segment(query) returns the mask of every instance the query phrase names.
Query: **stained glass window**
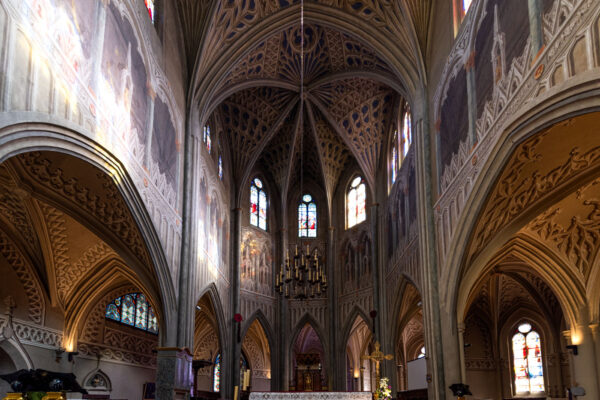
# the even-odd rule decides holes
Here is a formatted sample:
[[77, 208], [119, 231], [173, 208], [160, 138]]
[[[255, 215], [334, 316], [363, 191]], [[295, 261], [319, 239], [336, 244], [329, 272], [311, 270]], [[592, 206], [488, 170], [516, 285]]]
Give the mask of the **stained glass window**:
[[113, 320], [152, 333], [158, 333], [158, 323], [156, 315], [153, 309], [149, 304], [144, 294], [140, 293], [130, 293], [115, 299], [106, 306], [105, 311], [105, 318]]
[[155, 0], [144, 0], [146, 8], [147, 8], [149, 15], [150, 18], [153, 23], [155, 22]]
[[213, 391], [215, 392], [219, 392], [220, 390], [220, 383], [221, 361], [221, 356], [222, 355], [218, 354], [215, 359], [213, 371]]
[[205, 127], [204, 125], [203, 136], [203, 140], [206, 146], [207, 150], [210, 155], [212, 147], [211, 149], [212, 144], [211, 137], [211, 131], [210, 126], [206, 125]]
[[462, 0], [463, 13], [466, 14], [471, 5], [472, 1], [473, 0]]
[[397, 176], [398, 166], [398, 158], [397, 137], [397, 132], [395, 132], [394, 135], [392, 144], [392, 148], [391, 167], [390, 165], [391, 171], [391, 183], [394, 184], [396, 180]]
[[402, 125], [401, 149], [403, 159], [407, 154], [409, 149], [412, 142], [412, 127], [410, 110], [407, 105], [403, 116]]
[[261, 180], [256, 177], [252, 182], [250, 189], [250, 221], [251, 225], [256, 226], [264, 230], [268, 229], [267, 228], [267, 195], [263, 188], [263, 184]]
[[310, 194], [304, 194], [298, 208], [299, 237], [304, 237], [317, 238], [317, 208]]
[[347, 227], [350, 228], [366, 220], [366, 187], [361, 177], [357, 177], [352, 180], [349, 191], [347, 195]]
[[542, 359], [541, 342], [539, 334], [533, 329], [531, 324], [527, 323], [523, 323], [518, 327], [517, 331], [512, 338], [513, 360], [514, 368], [515, 390], [516, 394], [540, 393], [544, 392], [544, 383]]
[[418, 355], [418, 359], [424, 358], [426, 356], [425, 347], [423, 346], [420, 350], [420, 354]]
[[222, 157], [223, 156], [219, 155], [218, 160], [218, 175], [220, 180], [224, 179], [223, 178], [223, 172]]

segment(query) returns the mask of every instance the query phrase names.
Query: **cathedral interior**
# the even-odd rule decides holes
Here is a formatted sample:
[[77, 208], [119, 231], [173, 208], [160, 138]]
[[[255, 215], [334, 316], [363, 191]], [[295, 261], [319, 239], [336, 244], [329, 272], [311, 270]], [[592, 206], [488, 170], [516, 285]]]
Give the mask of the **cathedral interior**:
[[[72, 375], [84, 392], [62, 394], [72, 399], [248, 399], [292, 393], [333, 400], [377, 392], [379, 400], [512, 399], [600, 399], [600, 133], [593, 133], [600, 125], [600, 0], [0, 0], [0, 376], [33, 369]], [[17, 400], [26, 389], [21, 378], [0, 379], [0, 396]], [[381, 381], [390, 387], [391, 395], [381, 395]]]

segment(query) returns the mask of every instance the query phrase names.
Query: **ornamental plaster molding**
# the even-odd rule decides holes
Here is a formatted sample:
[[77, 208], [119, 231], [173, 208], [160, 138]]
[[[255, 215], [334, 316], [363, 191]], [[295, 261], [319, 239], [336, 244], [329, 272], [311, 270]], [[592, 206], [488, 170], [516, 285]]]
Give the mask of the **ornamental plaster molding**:
[[35, 271], [27, 259], [4, 232], [0, 231], [0, 253], [8, 262], [20, 281], [27, 296], [28, 302], [28, 315], [31, 320], [38, 324], [43, 324], [45, 315], [45, 307], [44, 292], [38, 281]]
[[[60, 126], [76, 127], [83, 134], [114, 153], [126, 167], [145, 204], [155, 226], [160, 226], [165, 219], [171, 225], [159, 237], [171, 268], [175, 268], [179, 261], [181, 228], [181, 217], [177, 208], [179, 196], [151, 156], [146, 166], [145, 145], [134, 132], [123, 135], [117, 133], [118, 128], [107, 122], [107, 132], [100, 132], [97, 128], [99, 119], [110, 121], [96, 97], [90, 90], [86, 81], [87, 75], [71, 70], [64, 58], [56, 54], [62, 54], [55, 43], [47, 44], [48, 38], [30, 27], [36, 21], [28, 17], [30, 12], [26, 3], [12, 0], [6, 4], [9, 17], [10, 34], [5, 37], [12, 37], [17, 32], [26, 34], [34, 47], [41, 50], [39, 54], [51, 65], [57, 66], [51, 79], [52, 97], [56, 99], [55, 104], [50, 111], [50, 120]], [[145, 29], [149, 21], [140, 21], [145, 15], [132, 11], [130, 2], [119, 0], [112, 1], [123, 17], [133, 26], [141, 56], [145, 63], [148, 74], [149, 85], [165, 103], [173, 116], [177, 139], [182, 142], [184, 127], [182, 112], [174, 102], [175, 96], [166, 76], [155, 56], [157, 52], [147, 50], [153, 48], [156, 38], [152, 38], [153, 29]], [[71, 101], [63, 104], [57, 92], [58, 82], [72, 82], [74, 97]], [[40, 115], [31, 103], [24, 113], [16, 113], [6, 121], [22, 122], [24, 114], [30, 116], [26, 122], [34, 120]], [[38, 79], [34, 79], [27, 87], [25, 97], [31, 99], [38, 90]], [[13, 91], [24, 89], [8, 87]], [[48, 118], [38, 119], [47, 123]], [[9, 59], [14, 54], [6, 54]], [[72, 104], [79, 105], [75, 109]]]
[[[597, 19], [600, 4], [591, 0], [557, 0], [551, 10], [543, 18], [543, 28], [546, 46], [533, 65], [528, 64], [534, 55], [530, 54], [529, 41], [522, 55], [514, 59], [506, 75], [495, 84], [493, 98], [485, 105], [483, 114], [479, 117], [476, 124], [477, 144], [467, 155], [466, 143], [461, 143], [459, 153], [454, 155], [450, 168], [446, 168], [441, 178], [441, 194], [435, 209], [435, 215], [440, 247], [439, 256], [443, 264], [456, 229], [456, 224], [464, 211], [464, 207], [473, 190], [473, 186], [480, 174], [481, 167], [491, 155], [493, 149], [509, 124], [532, 109], [543, 99], [542, 94], [559, 83], [563, 88], [581, 82], [567, 79], [564, 83], [553, 81], [556, 66], [567, 69], [569, 55], [574, 44], [583, 34], [592, 31], [592, 22]], [[595, 76], [587, 74], [585, 79], [593, 81]], [[587, 53], [588, 60], [594, 60], [593, 53]], [[453, 51], [460, 51], [458, 41]], [[541, 70], [541, 76], [536, 79], [536, 72]], [[446, 65], [444, 77], [450, 68]], [[569, 79], [572, 75], [572, 71], [568, 71]], [[441, 104], [439, 100], [434, 104]], [[588, 33], [589, 38], [594, 37]]]
[[80, 354], [79, 357], [97, 359], [97, 355], [101, 356], [102, 360], [120, 363], [130, 365], [134, 365], [154, 369], [156, 368], [156, 355], [141, 354], [107, 346], [83, 342], [79, 342], [77, 350]]
[[[13, 325], [14, 333], [22, 344], [53, 350], [62, 347], [63, 332], [61, 331], [42, 326], [18, 319], [13, 318]], [[8, 322], [7, 317], [2, 315], [0, 318], [0, 327], [4, 327]]]

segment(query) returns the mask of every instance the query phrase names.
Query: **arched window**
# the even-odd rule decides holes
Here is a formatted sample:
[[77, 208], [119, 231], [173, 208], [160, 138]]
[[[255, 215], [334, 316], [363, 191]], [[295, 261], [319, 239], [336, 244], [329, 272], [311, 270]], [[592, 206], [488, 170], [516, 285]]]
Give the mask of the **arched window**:
[[420, 352], [417, 358], [420, 359], [425, 357], [426, 356], [425, 347], [423, 346], [420, 350]]
[[220, 180], [224, 179], [223, 178], [223, 172], [222, 157], [223, 156], [219, 155], [218, 160], [218, 175]]
[[461, 0], [462, 2], [462, 7], [463, 15], [467, 15], [466, 14], [471, 6], [472, 0]]
[[402, 125], [402, 133], [400, 143], [402, 154], [402, 158], [406, 157], [409, 149], [412, 142], [412, 127], [411, 114], [408, 105], [406, 105], [405, 110], [403, 114]]
[[218, 354], [217, 355], [214, 362], [213, 373], [213, 391], [215, 392], [219, 392], [220, 390], [220, 384], [221, 360], [221, 356], [222, 355]]
[[149, 16], [153, 24], [155, 21], [155, 0], [144, 0], [147, 11], [148, 9]]
[[211, 130], [209, 125], [205, 125], [207, 126], [204, 126], [203, 135], [203, 140], [206, 146], [207, 150], [210, 155], [212, 147], [211, 134]]
[[115, 299], [106, 306], [105, 313], [106, 318], [146, 331], [156, 334], [158, 333], [158, 324], [156, 314], [154, 310], [149, 304], [144, 294], [140, 293], [130, 293]]
[[352, 180], [347, 196], [347, 227], [350, 228], [366, 220], [366, 187], [363, 181], [362, 177], [358, 176]]
[[267, 229], [267, 196], [261, 180], [256, 177], [252, 182], [250, 190], [250, 224], [265, 230]]
[[[220, 390], [221, 354], [219, 353], [215, 358], [213, 370], [213, 392], [219, 392]], [[243, 380], [243, 373], [250, 368], [245, 355], [242, 351], [240, 358], [240, 382], [244, 381]]]
[[317, 208], [310, 194], [304, 194], [298, 207], [299, 237], [306, 237], [313, 238], [317, 237]]
[[512, 338], [512, 342], [515, 390], [516, 394], [540, 393], [544, 392], [544, 383], [541, 344], [540, 335], [533, 329], [531, 324], [527, 323], [523, 323], [518, 326], [517, 331]]
[[398, 142], [398, 132], [394, 131], [393, 139], [391, 144], [392, 150], [391, 158], [390, 163], [391, 163], [390, 167], [391, 171], [391, 182], [392, 186], [395, 183], [400, 163], [399, 161]]

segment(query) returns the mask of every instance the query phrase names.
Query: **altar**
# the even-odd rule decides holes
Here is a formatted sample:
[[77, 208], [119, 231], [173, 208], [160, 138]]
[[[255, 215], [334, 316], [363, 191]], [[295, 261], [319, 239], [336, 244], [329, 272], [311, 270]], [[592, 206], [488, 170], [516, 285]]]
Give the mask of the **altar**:
[[248, 400], [371, 400], [374, 395], [370, 392], [251, 392]]

